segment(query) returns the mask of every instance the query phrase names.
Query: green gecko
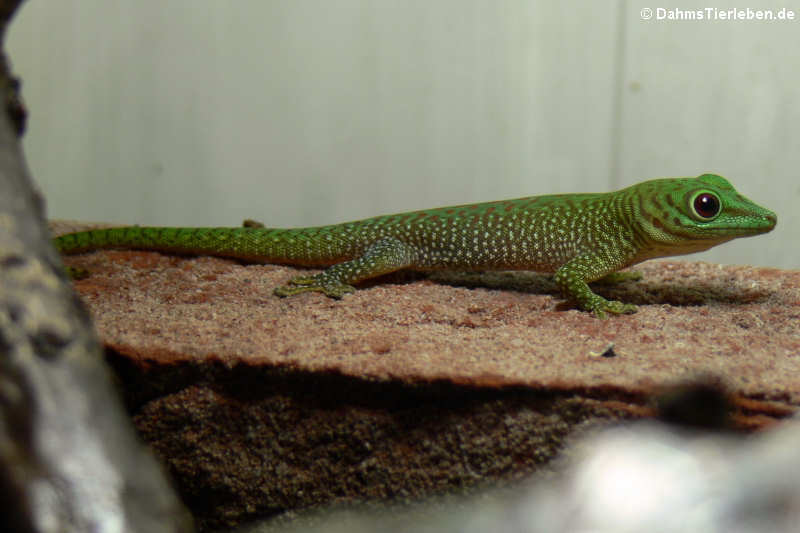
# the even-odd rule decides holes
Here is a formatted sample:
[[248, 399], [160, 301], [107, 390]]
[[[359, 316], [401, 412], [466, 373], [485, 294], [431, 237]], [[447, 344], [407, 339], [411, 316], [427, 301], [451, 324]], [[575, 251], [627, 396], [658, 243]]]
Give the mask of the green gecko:
[[354, 283], [405, 268], [423, 271], [444, 270], [527, 270], [551, 273], [564, 296], [598, 317], [636, 312], [635, 305], [605, 299], [592, 291], [587, 283], [604, 278], [618, 281], [627, 275], [615, 271], [648, 259], [702, 251], [735, 238], [770, 232], [776, 225], [777, 215], [740, 195], [727, 180], [717, 175], [705, 174], [695, 178], [672, 178], [651, 180], [609, 193], [549, 195], [409, 212], [332, 225], [292, 229], [254, 228], [214, 228], [124, 227], [86, 231], [64, 235], [53, 240], [60, 253], [74, 253], [107, 248], [140, 249], [186, 254], [231, 257], [253, 262], [329, 268], [316, 275], [296, 277], [273, 292], [283, 297], [313, 290], [337, 299], [354, 290]]

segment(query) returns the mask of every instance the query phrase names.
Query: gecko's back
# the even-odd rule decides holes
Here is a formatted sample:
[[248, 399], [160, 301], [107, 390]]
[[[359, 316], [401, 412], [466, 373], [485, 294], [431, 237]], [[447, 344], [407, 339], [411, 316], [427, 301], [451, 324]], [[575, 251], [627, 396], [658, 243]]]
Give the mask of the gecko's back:
[[387, 238], [395, 238], [419, 250], [416, 267], [421, 270], [456, 268], [466, 270], [499, 268], [512, 269], [516, 268], [550, 272], [581, 246], [591, 246], [592, 226], [601, 225], [612, 193], [541, 196], [407, 212], [324, 226], [288, 229], [276, 228], [211, 228], [143, 227], [133, 226], [92, 230], [58, 237], [54, 242], [61, 253], [73, 253], [110, 248], [151, 250], [182, 254], [225, 256], [254, 262], [310, 266], [328, 266], [360, 256], [375, 242]]

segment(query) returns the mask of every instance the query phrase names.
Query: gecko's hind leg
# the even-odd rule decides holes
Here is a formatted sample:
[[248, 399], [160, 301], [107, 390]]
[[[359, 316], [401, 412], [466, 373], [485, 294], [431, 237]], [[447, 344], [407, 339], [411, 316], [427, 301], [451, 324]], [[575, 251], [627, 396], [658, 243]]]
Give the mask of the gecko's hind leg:
[[322, 272], [312, 276], [302, 276], [291, 279], [287, 285], [276, 288], [274, 292], [277, 296], [284, 297], [306, 292], [321, 292], [330, 297], [338, 299], [348, 293], [356, 291], [352, 284], [363, 280], [375, 277], [402, 269], [413, 265], [417, 258], [417, 252], [415, 248], [395, 238], [385, 238], [376, 242], [369, 247], [364, 254], [355, 259], [334, 265]]

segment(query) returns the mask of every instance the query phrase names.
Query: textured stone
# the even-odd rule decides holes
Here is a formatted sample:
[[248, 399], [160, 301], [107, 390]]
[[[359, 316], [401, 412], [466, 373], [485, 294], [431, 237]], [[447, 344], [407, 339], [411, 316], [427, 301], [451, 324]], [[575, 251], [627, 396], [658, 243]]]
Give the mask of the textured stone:
[[732, 397], [734, 426], [744, 429], [762, 428], [790, 414], [800, 401], [800, 386], [794, 378], [800, 368], [800, 272], [673, 261], [643, 263], [644, 280], [598, 289], [604, 296], [638, 304], [640, 313], [601, 321], [562, 302], [549, 279], [529, 273], [468, 274], [429, 280], [407, 275], [384, 278], [337, 302], [313, 293], [282, 300], [272, 296], [272, 288], [303, 271], [269, 265], [246, 265], [214, 258], [185, 258], [145, 252], [108, 251], [67, 258], [70, 265], [91, 270], [93, 275], [74, 284], [90, 308], [126, 393], [137, 427], [168, 465], [185, 499], [205, 529], [233, 525], [250, 518], [334, 503], [367, 500], [409, 500], [521, 478], [538, 470], [556, 455], [570, 435], [597, 422], [652, 415], [651, 397], [668, 386], [701, 378], [720, 384]]

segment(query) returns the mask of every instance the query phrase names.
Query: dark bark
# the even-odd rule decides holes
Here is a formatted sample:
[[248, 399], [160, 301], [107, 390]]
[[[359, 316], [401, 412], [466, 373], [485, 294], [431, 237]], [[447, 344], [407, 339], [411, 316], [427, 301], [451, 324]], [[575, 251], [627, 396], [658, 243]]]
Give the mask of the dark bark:
[[[103, 531], [158, 532], [192, 531], [190, 518], [167, 483], [161, 468], [138, 439], [114, 389], [87, 311], [72, 291], [50, 239], [45, 220], [43, 199], [33, 186], [18, 143], [26, 115], [19, 93], [19, 82], [11, 75], [3, 46], [0, 59], [0, 81], [5, 112], [0, 119], [0, 510], [0, 531], [41, 532]], [[0, 2], [0, 39], [3, 35], [21, 0]]]

